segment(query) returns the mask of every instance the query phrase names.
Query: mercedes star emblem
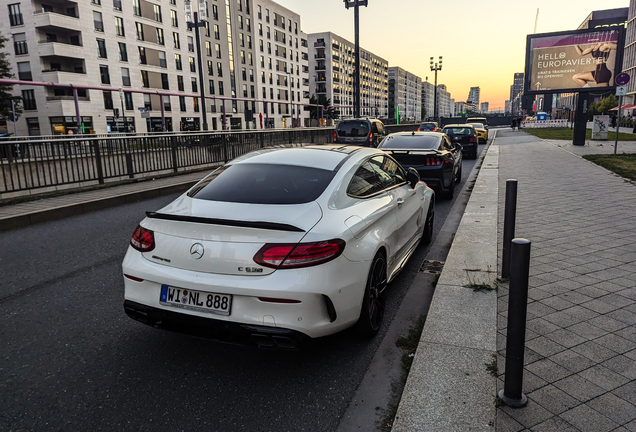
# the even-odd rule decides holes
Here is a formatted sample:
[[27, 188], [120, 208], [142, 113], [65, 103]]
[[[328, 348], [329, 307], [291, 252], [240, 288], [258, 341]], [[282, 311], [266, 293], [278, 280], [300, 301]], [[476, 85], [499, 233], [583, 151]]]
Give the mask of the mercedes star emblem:
[[190, 251], [190, 253], [193, 258], [198, 260], [198, 259], [202, 258], [202, 257], [204, 253], [204, 248], [202, 244], [200, 243], [195, 243], [191, 246]]

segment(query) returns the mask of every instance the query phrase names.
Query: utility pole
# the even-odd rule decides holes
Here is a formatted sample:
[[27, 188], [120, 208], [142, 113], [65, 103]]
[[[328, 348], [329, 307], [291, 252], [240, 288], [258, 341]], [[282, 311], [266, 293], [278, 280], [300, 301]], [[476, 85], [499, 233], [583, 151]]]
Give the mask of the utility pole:
[[354, 6], [355, 45], [355, 61], [354, 84], [354, 117], [359, 119], [360, 115], [360, 56], [359, 33], [359, 6], [368, 6], [368, 0], [344, 0], [346, 10]]
[[190, 0], [185, 0], [185, 4], [186, 20], [188, 29], [194, 29], [195, 34], [198, 65], [199, 82], [201, 98], [201, 109], [203, 120], [203, 130], [207, 132], [208, 128], [205, 100], [205, 89], [203, 80], [203, 76], [201, 52], [199, 27], [204, 27], [206, 19], [206, 7], [204, 1], [199, 0], [199, 12], [192, 12]]
[[439, 56], [439, 63], [434, 63], [434, 58], [430, 56], [430, 69], [435, 72], [434, 91], [434, 120], [438, 122], [438, 117], [437, 94], [438, 90], [437, 87], [437, 72], [442, 70], [442, 56]]

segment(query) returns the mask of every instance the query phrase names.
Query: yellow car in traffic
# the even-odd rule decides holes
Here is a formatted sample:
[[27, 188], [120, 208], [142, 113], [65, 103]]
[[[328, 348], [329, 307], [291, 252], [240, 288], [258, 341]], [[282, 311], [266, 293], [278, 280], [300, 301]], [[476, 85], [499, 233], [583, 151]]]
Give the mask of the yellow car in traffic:
[[479, 144], [483, 144], [487, 143], [488, 136], [488, 132], [484, 125], [481, 123], [470, 123], [468, 124], [472, 124], [474, 128], [477, 133], [478, 142]]

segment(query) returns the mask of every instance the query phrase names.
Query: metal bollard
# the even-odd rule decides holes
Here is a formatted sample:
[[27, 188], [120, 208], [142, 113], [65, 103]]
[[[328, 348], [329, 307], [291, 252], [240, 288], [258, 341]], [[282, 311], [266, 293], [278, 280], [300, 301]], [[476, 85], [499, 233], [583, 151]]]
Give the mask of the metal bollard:
[[531, 242], [520, 238], [512, 240], [511, 255], [511, 271], [509, 289], [509, 301], [507, 325], [506, 357], [504, 389], [497, 394], [508, 406], [515, 408], [525, 407], [528, 402], [527, 397], [522, 393], [523, 377], [526, 321]]
[[516, 209], [517, 197], [517, 180], [513, 179], [508, 179], [506, 182], [505, 213], [504, 220], [503, 248], [502, 249], [502, 268], [501, 275], [502, 279], [508, 279], [510, 274], [510, 265], [511, 243], [515, 234]]

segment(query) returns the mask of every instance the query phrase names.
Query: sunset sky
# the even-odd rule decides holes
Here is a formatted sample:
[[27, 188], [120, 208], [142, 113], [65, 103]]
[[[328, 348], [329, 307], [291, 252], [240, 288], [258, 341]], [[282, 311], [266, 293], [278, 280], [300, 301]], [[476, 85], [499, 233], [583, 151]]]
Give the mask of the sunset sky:
[[[362, 47], [389, 61], [390, 66], [399, 66], [425, 79], [435, 80], [429, 66], [430, 57], [443, 56], [443, 69], [438, 74], [438, 84], [446, 84], [454, 101], [465, 101], [471, 86], [479, 86], [481, 90], [481, 102], [490, 102], [490, 110], [503, 109], [515, 72], [524, 72], [526, 35], [533, 32], [537, 10], [539, 8], [537, 33], [576, 29], [589, 13], [595, 10], [629, 7], [629, 0], [561, 0], [545, 1], [489, 0], [472, 1], [466, 0], [369, 0], [369, 6], [360, 10], [360, 43]], [[342, 0], [275, 0], [276, 2], [301, 15], [302, 30], [308, 33], [330, 31], [354, 42], [353, 10], [346, 10]]]

